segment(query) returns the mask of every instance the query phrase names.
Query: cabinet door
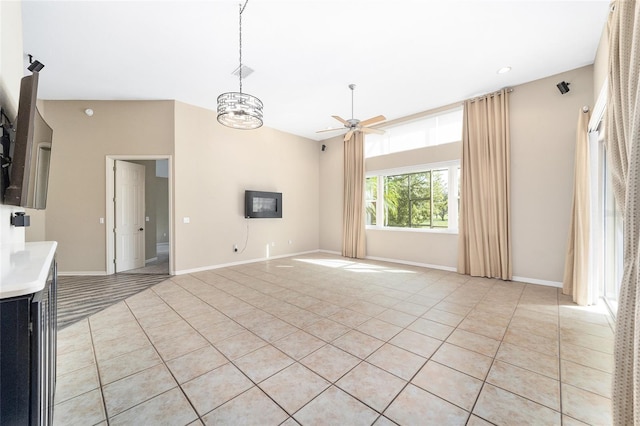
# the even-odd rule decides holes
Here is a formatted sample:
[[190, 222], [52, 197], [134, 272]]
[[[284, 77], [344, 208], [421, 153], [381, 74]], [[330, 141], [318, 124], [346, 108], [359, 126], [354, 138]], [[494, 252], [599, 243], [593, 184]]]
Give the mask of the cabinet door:
[[57, 299], [57, 289], [56, 266], [54, 261], [47, 283], [42, 291], [35, 294], [31, 306], [32, 333], [31, 338], [31, 396], [30, 400], [31, 410], [31, 417], [30, 424], [46, 426], [53, 424], [53, 410], [54, 402], [56, 365]]
[[23, 296], [0, 301], [0, 411], [0, 425], [25, 425], [29, 424], [30, 367], [29, 362], [29, 313], [31, 302], [31, 296]]

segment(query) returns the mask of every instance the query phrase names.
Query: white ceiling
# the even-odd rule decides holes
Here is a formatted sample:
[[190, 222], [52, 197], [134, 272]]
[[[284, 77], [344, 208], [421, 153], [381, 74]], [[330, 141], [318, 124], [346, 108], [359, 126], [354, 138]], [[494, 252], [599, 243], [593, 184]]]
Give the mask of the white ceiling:
[[[318, 140], [333, 135], [314, 131], [339, 125], [330, 115], [351, 118], [351, 96], [348, 85], [355, 82], [355, 117], [362, 120], [379, 114], [394, 119], [593, 63], [598, 42], [607, 18], [609, 0], [573, 1], [393, 0], [250, 0], [243, 14], [243, 63], [256, 71], [243, 81], [243, 91], [258, 97], [264, 102], [265, 126]], [[238, 90], [238, 78], [230, 74], [238, 67], [238, 0], [201, 1], [23, 1], [24, 50], [46, 65], [40, 76], [39, 98], [48, 99], [110, 100], [172, 99], [214, 110], [218, 94]], [[511, 73], [495, 73], [502, 66], [512, 66]]]

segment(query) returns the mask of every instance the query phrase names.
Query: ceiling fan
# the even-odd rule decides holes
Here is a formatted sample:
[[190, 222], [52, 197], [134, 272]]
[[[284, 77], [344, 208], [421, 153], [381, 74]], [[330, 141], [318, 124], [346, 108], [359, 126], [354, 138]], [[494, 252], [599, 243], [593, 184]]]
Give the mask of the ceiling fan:
[[[352, 104], [352, 118], [347, 120], [335, 115], [332, 117], [342, 123], [346, 129], [348, 129], [344, 137], [344, 141], [349, 140], [355, 131], [360, 131], [367, 133], [383, 134], [386, 133], [382, 130], [369, 127], [368, 126], [387, 120], [382, 114], [362, 121], [353, 117], [353, 104], [354, 92], [356, 85], [354, 84], [349, 84], [349, 89], [351, 90]], [[331, 128], [329, 129], [320, 130], [315, 133], [319, 133], [343, 130], [343, 128]]]

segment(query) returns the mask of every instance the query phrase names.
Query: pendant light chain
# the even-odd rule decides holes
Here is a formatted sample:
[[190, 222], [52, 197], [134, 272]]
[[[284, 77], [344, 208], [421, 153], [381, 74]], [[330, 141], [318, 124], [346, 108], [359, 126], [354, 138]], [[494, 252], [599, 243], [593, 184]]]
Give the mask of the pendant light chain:
[[242, 14], [248, 3], [248, 0], [246, 0], [244, 6], [240, 2], [239, 7], [239, 65], [240, 63], [239, 70], [239, 92], [242, 93]]
[[242, 84], [243, 71], [242, 58], [242, 14], [249, 1], [245, 0], [244, 5], [240, 1], [239, 6], [239, 67], [238, 71], [239, 81], [239, 92], [226, 92], [218, 96], [217, 103], [217, 121], [223, 125], [231, 128], [248, 130], [253, 129], [257, 129], [263, 125], [263, 104], [260, 99], [252, 95], [243, 93]]

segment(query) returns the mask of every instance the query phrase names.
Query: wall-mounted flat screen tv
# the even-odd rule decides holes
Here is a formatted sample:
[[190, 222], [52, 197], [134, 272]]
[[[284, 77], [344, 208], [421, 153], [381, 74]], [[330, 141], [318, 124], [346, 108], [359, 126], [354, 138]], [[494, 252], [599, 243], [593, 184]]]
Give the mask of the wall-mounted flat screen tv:
[[45, 209], [47, 200], [49, 169], [51, 156], [52, 130], [44, 120], [38, 111], [36, 106], [39, 72], [34, 72], [29, 76], [23, 77], [21, 81], [20, 93], [16, 125], [15, 142], [11, 147], [10, 182], [5, 191], [3, 200], [5, 204], [37, 209]]
[[245, 218], [282, 218], [282, 193], [274, 192], [257, 191], [251, 190], [245, 190]]

